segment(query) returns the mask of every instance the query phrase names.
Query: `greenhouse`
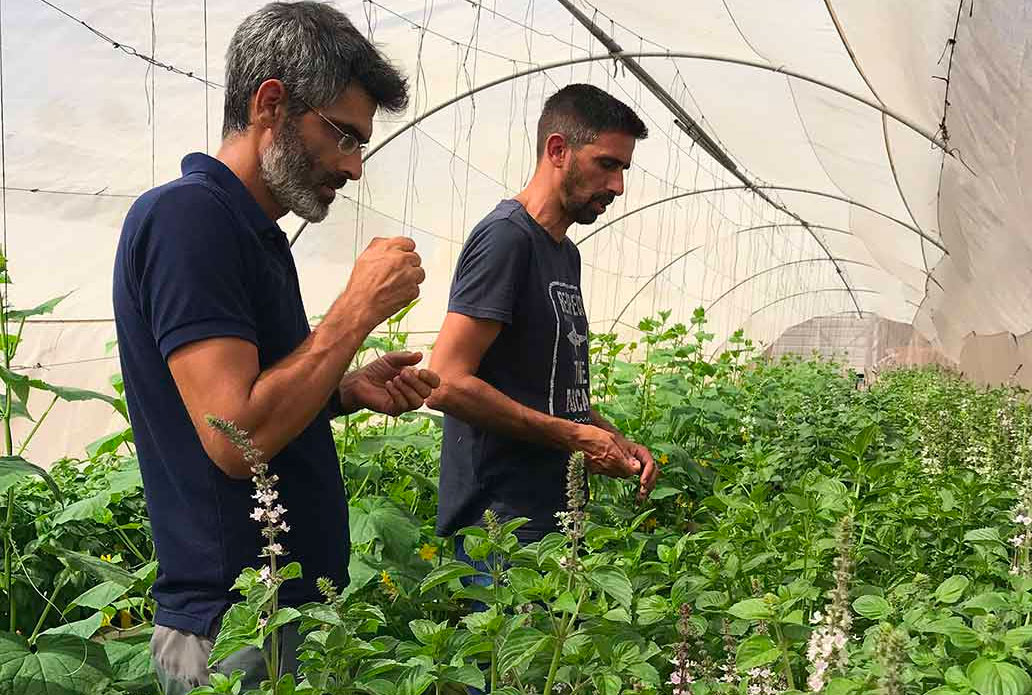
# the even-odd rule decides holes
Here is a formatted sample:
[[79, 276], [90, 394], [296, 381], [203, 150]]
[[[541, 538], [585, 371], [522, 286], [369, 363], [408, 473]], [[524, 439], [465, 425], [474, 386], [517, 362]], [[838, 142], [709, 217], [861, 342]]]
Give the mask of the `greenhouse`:
[[83, 695], [96, 693], [647, 694], [1016, 695], [1032, 693], [1032, 262], [1024, 184], [1032, 182], [1032, 100], [1025, 96], [1032, 4], [1021, 0], [337, 0], [324, 2], [0, 0], [0, 333], [4, 448], [0, 460], [0, 695]]

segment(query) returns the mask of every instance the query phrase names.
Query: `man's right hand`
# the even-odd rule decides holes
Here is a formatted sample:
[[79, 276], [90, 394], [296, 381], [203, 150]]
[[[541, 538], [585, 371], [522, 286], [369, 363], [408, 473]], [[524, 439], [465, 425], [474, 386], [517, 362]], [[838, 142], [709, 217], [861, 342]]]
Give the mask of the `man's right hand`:
[[347, 298], [352, 317], [358, 317], [370, 330], [409, 304], [419, 296], [419, 285], [425, 278], [425, 272], [422, 268], [420, 256], [415, 252], [415, 241], [406, 237], [374, 238], [356, 261], [343, 296]]
[[628, 455], [615, 434], [596, 426], [584, 424], [578, 426], [574, 441], [574, 449], [585, 452], [585, 463], [591, 473], [600, 474], [615, 478], [627, 478], [640, 475], [642, 464], [636, 459]]

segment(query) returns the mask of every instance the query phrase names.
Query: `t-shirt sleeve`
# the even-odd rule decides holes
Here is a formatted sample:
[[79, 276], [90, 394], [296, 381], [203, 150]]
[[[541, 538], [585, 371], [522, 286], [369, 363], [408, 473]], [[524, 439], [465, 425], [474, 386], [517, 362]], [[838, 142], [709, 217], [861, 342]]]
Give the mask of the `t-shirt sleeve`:
[[520, 227], [508, 219], [498, 219], [475, 231], [466, 242], [458, 262], [449, 300], [448, 311], [476, 318], [492, 319], [511, 325], [513, 318], [513, 309], [520, 294], [529, 262], [531, 241]]
[[254, 281], [247, 269], [254, 266], [247, 259], [255, 250], [248, 247], [250, 241], [234, 215], [212, 192], [199, 184], [168, 190], [158, 199], [140, 230], [133, 248], [133, 278], [137, 285], [141, 314], [150, 327], [164, 360], [177, 348], [192, 342], [217, 337], [237, 337], [253, 343], [257, 342], [255, 309], [249, 289]]

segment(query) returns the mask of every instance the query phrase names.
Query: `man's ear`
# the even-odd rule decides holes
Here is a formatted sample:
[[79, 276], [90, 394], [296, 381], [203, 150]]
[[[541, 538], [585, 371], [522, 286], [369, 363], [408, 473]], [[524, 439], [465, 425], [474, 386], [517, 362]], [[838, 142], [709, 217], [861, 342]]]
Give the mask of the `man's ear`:
[[552, 133], [547, 137], [545, 145], [545, 157], [549, 160], [551, 164], [557, 168], [561, 168], [566, 162], [571, 153], [571, 148], [563, 135], [559, 133]]
[[285, 86], [279, 79], [268, 79], [261, 84], [252, 99], [251, 106], [251, 123], [261, 128], [271, 128], [278, 124], [286, 113], [288, 100]]

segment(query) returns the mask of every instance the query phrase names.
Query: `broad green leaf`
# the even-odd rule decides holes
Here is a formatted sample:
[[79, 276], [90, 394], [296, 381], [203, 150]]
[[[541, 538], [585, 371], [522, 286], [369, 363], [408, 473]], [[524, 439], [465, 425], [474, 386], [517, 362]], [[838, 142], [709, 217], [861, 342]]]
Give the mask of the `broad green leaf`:
[[710, 580], [704, 576], [683, 574], [674, 582], [670, 592], [671, 604], [675, 606], [695, 601], [709, 584]]
[[117, 582], [105, 581], [89, 589], [81, 594], [68, 604], [68, 609], [78, 606], [93, 608], [99, 610], [108, 606], [126, 592], [126, 588]]
[[983, 542], [990, 543], [1002, 544], [1003, 542], [997, 529], [992, 527], [977, 529], [967, 532], [964, 536], [964, 540], [968, 542], [977, 543]]
[[512, 630], [499, 650], [497, 662], [499, 675], [514, 671], [518, 672], [536, 656], [550, 641], [550, 637], [535, 628], [525, 627]]
[[883, 597], [872, 595], [865, 595], [858, 598], [853, 602], [852, 606], [855, 612], [863, 617], [873, 621], [877, 621], [882, 620], [890, 614], [892, 609], [889, 603]]
[[662, 621], [670, 616], [671, 612], [671, 608], [668, 600], [661, 596], [654, 595], [643, 598], [639, 601], [637, 609], [638, 623], [642, 625], [651, 625]]
[[466, 664], [460, 667], [450, 667], [444, 670], [443, 677], [449, 681], [479, 689], [485, 688], [485, 677], [483, 672], [475, 664]]
[[1008, 630], [1004, 636], [1004, 642], [1007, 650], [1027, 644], [1032, 638], [1032, 626], [1024, 626]]
[[146, 680], [153, 677], [150, 653], [150, 641], [152, 630], [123, 639], [109, 640], [102, 643], [111, 667], [114, 680], [122, 682]]
[[213, 668], [228, 656], [247, 646], [252, 646], [257, 648], [262, 646], [262, 640], [258, 633], [259, 614], [258, 610], [242, 602], [231, 606], [226, 612], [223, 617], [221, 628], [209, 655], [208, 666]]
[[373, 540], [379, 540], [384, 546], [384, 551], [390, 558], [402, 562], [408, 562], [414, 553], [420, 537], [419, 528], [405, 512], [400, 509], [390, 500], [384, 497], [373, 496], [361, 498], [350, 504], [350, 526], [352, 543], [357, 545]]
[[16, 373], [0, 365], [0, 380], [9, 386], [11, 391], [19, 402], [25, 404], [28, 398], [31, 388], [30, 379], [26, 375]]
[[111, 493], [103, 492], [80, 500], [64, 508], [54, 519], [55, 525], [62, 525], [71, 521], [88, 520], [92, 519], [101, 520], [101, 512], [106, 511], [111, 501]]
[[526, 517], [516, 517], [503, 524], [500, 530], [500, 535], [503, 537], [515, 531], [532, 520]]
[[85, 449], [87, 454], [91, 459], [101, 455], [115, 452], [123, 443], [132, 441], [132, 431], [130, 427], [120, 432], [109, 434], [95, 440], [87, 445]]
[[779, 650], [772, 640], [767, 635], [754, 635], [739, 644], [736, 654], [736, 665], [739, 671], [745, 671], [772, 663], [779, 658]]
[[32, 387], [52, 393], [62, 400], [70, 402], [93, 400], [98, 400], [103, 401], [114, 407], [120, 402], [114, 397], [98, 392], [84, 389], [54, 385], [40, 380], [33, 379], [29, 382]]
[[602, 566], [590, 571], [587, 576], [590, 582], [610, 596], [628, 610], [631, 606], [633, 590], [630, 581], [622, 568], [610, 566]]
[[852, 680], [842, 677], [835, 677], [830, 680], [823, 691], [824, 695], [850, 695], [856, 692], [860, 685]]
[[954, 645], [962, 649], [975, 649], [979, 644], [978, 633], [966, 624], [961, 618], [955, 616], [949, 618], [939, 619], [920, 626], [921, 631], [946, 635]]
[[951, 604], [955, 603], [960, 599], [970, 582], [967, 577], [960, 575], [955, 575], [943, 581], [935, 591], [935, 598], [942, 603]]
[[659, 484], [650, 495], [649, 500], [656, 501], [676, 496], [684, 491], [683, 490], [666, 484]]
[[103, 581], [108, 581], [122, 585], [127, 589], [135, 584], [136, 580], [134, 576], [117, 565], [92, 556], [60, 548], [59, 553], [71, 566], [88, 573]]
[[31, 651], [26, 640], [18, 635], [0, 632], [0, 695], [106, 695], [110, 690], [111, 667], [101, 644], [72, 635], [41, 635], [36, 642], [35, 651]]
[[753, 598], [740, 601], [732, 606], [728, 611], [735, 617], [746, 620], [769, 620], [772, 616], [770, 609], [765, 600], [758, 598]]
[[416, 639], [422, 644], [427, 645], [433, 641], [434, 637], [447, 627], [447, 621], [439, 624], [423, 619], [417, 619], [410, 622], [409, 626]]
[[88, 618], [54, 627], [42, 632], [41, 635], [74, 635], [83, 639], [89, 639], [99, 630], [103, 622], [104, 614], [98, 611]]
[[375, 679], [367, 681], [363, 679], [357, 682], [362, 692], [370, 693], [373, 695], [396, 695], [397, 689], [394, 683], [381, 679]]
[[6, 492], [7, 489], [25, 477], [31, 475], [36, 475], [43, 479], [55, 497], [63, 504], [63, 497], [56, 483], [47, 471], [19, 456], [10, 456], [8, 457], [0, 457], [0, 493]]
[[1008, 602], [1002, 594], [995, 592], [988, 592], [977, 595], [962, 604], [961, 609], [965, 611], [976, 609], [989, 613], [1006, 610], [1008, 606]]
[[424, 593], [437, 586], [459, 578], [479, 574], [479, 571], [464, 562], [456, 561], [451, 561], [432, 570], [423, 580], [420, 585], [420, 593]]
[[300, 617], [300, 613], [297, 609], [286, 607], [277, 610], [269, 619], [267, 623], [262, 630], [267, 634], [274, 630], [295, 620]]
[[287, 580], [302, 578], [302, 567], [300, 563], [296, 562], [291, 562], [277, 571], [282, 579]]
[[1032, 679], [1025, 670], [1006, 662], [1000, 662], [981, 657], [970, 663], [967, 668], [967, 675], [975, 691], [981, 695], [1025, 695], [1032, 687]]
[[696, 607], [701, 610], [714, 610], [724, 608], [730, 600], [727, 593], [722, 591], [703, 591], [698, 597], [695, 602]]
[[16, 322], [29, 317], [42, 315], [52, 313], [58, 304], [72, 293], [70, 293], [50, 299], [30, 309], [25, 310], [13, 309], [9, 309], [6, 313], [7, 319], [12, 322]]
[[594, 691], [600, 695], [620, 695], [622, 684], [620, 677], [613, 674], [602, 674], [595, 676], [593, 680], [595, 687]]

